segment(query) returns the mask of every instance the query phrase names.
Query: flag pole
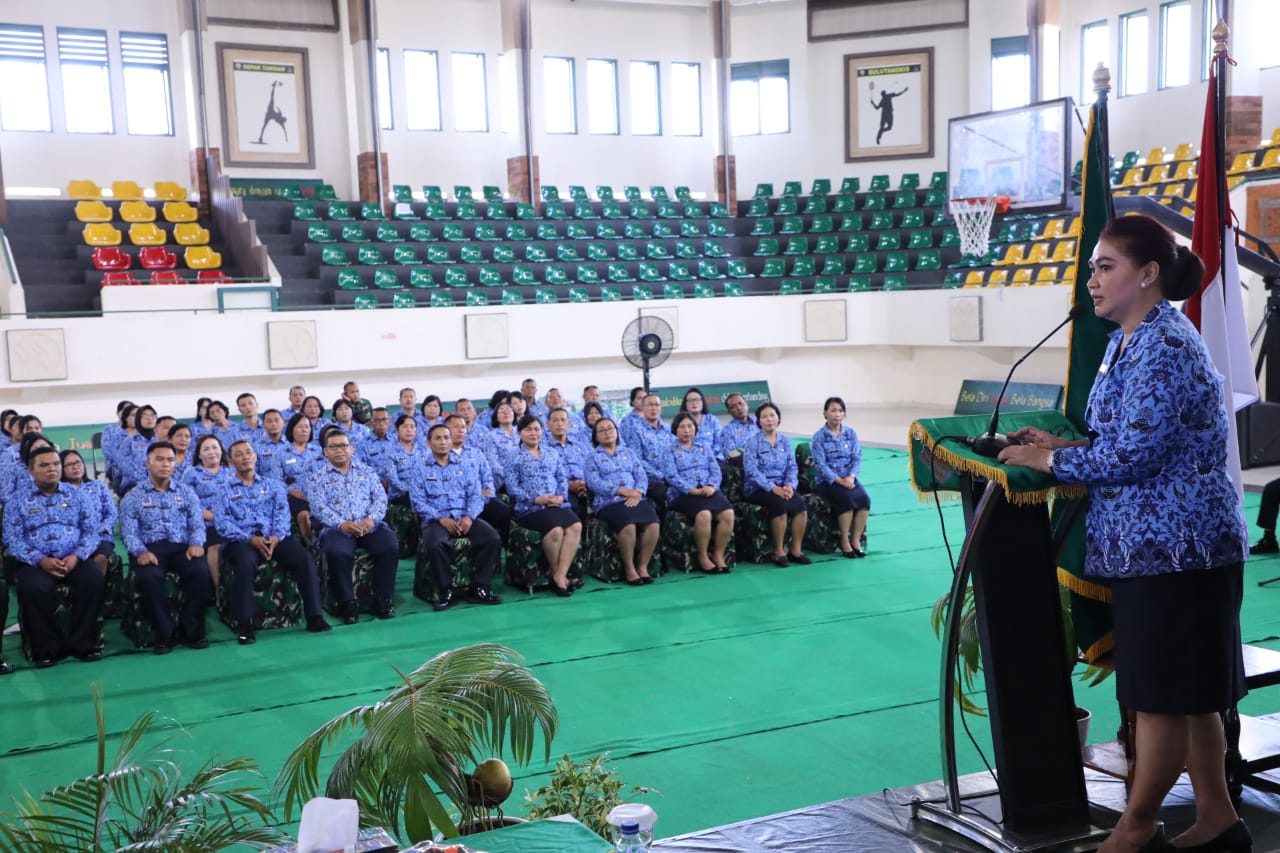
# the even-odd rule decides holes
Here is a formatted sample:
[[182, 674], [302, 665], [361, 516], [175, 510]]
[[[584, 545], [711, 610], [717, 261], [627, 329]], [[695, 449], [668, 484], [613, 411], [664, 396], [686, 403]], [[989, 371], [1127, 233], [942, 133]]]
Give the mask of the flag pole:
[[[1227, 165], [1225, 123], [1226, 98], [1227, 44], [1229, 36], [1229, 27], [1223, 18], [1219, 17], [1212, 31], [1215, 96], [1215, 138], [1217, 167], [1215, 191], [1219, 216], [1223, 218], [1224, 225], [1231, 225], [1230, 220], [1225, 218], [1228, 210]], [[1221, 229], [1220, 245], [1220, 257], [1225, 257], [1227, 246], [1226, 227]]]
[[[1108, 93], [1111, 89], [1111, 75], [1106, 66], [1100, 61], [1092, 74], [1095, 96], [1095, 104], [1094, 113], [1097, 126], [1096, 130], [1099, 136], [1098, 150], [1100, 162], [1098, 166], [1106, 172], [1108, 185], [1111, 179], [1111, 159], [1109, 145], [1109, 122], [1107, 106]], [[1111, 193], [1107, 191], [1105, 198], [1107, 221], [1115, 217], [1114, 199]]]

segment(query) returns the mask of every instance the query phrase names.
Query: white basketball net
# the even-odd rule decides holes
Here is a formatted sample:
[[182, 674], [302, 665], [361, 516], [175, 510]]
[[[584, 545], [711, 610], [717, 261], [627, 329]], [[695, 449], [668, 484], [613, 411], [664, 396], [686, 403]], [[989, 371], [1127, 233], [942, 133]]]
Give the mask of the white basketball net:
[[991, 227], [998, 200], [994, 197], [987, 198], [954, 200], [949, 202], [950, 211], [956, 223], [960, 237], [962, 254], [980, 256], [985, 254], [989, 248]]

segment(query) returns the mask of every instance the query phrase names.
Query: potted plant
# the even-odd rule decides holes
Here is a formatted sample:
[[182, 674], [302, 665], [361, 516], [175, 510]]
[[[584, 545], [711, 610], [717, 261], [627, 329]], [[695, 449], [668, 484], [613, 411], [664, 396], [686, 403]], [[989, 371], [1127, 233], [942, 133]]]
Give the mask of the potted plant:
[[[562, 814], [571, 815], [603, 838], [610, 838], [611, 829], [606, 817], [612, 809], [624, 802], [622, 795], [626, 786], [615, 770], [608, 767], [608, 752], [577, 763], [568, 755], [564, 755], [554, 768], [548, 785], [533, 791], [526, 791], [525, 803], [529, 819], [547, 818]], [[627, 793], [642, 796], [651, 792], [658, 793], [656, 789], [634, 786]]]
[[151, 746], [143, 746], [156, 722], [155, 712], [144, 713], [120, 735], [116, 758], [108, 764], [105, 712], [101, 684], [92, 684], [96, 723], [97, 759], [95, 773], [34, 797], [15, 798], [14, 810], [0, 814], [0, 851], [18, 853], [152, 849], [200, 853], [225, 850], [243, 845], [259, 849], [289, 842], [289, 836], [272, 825], [275, 816], [257, 795], [257, 784], [248, 784], [250, 777], [260, 776], [252, 759], [209, 760], [188, 777], [172, 758], [172, 735]]
[[[432, 838], [433, 828], [449, 838], [459, 836], [458, 825], [440, 797], [451, 804], [464, 823], [485, 816], [489, 808], [473, 804], [469, 796], [470, 772], [481, 753], [501, 753], [509, 742], [512, 758], [522, 765], [529, 763], [539, 731], [549, 760], [552, 741], [558, 729], [558, 716], [548, 691], [512, 650], [496, 644], [477, 644], [440, 653], [408, 674], [397, 672], [402, 682], [381, 701], [348, 710], [321, 726], [292, 751], [276, 780], [276, 790], [284, 799], [284, 820], [290, 820], [294, 810], [316, 795], [354, 799], [359, 803], [361, 826], [384, 826], [395, 835], [402, 831], [412, 844]], [[334, 763], [323, 786], [320, 782], [319, 765], [323, 753], [350, 731], [360, 732]]]

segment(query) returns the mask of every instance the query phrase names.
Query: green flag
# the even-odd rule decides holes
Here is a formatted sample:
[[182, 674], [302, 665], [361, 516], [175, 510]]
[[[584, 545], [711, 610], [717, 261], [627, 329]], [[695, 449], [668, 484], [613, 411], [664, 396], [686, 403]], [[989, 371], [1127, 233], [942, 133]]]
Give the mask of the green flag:
[[[1090, 111], [1083, 161], [1081, 203], [1081, 224], [1072, 305], [1085, 304], [1089, 309], [1072, 324], [1068, 352], [1068, 365], [1064, 399], [1064, 414], [1083, 435], [1088, 432], [1085, 416], [1088, 397], [1105, 351], [1109, 334], [1115, 325], [1094, 315], [1087, 285], [1091, 274], [1089, 263], [1101, 230], [1114, 215], [1114, 204], [1111, 196], [1106, 93], [1101, 91]], [[1084, 538], [1084, 512], [1077, 512], [1059, 558], [1059, 582], [1071, 591], [1072, 619], [1078, 648], [1091, 664], [1112, 650], [1110, 591], [1106, 585], [1083, 576]], [[1068, 502], [1056, 501], [1053, 510], [1055, 527], [1066, 513]]]

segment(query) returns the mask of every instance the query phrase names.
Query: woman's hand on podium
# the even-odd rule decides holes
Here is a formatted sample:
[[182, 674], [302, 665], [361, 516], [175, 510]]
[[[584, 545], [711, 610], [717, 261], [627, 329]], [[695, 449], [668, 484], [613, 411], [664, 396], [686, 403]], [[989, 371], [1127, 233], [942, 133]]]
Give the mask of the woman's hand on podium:
[[1046, 450], [1052, 450], [1073, 445], [1077, 443], [1063, 438], [1038, 427], [1026, 426], [1007, 434], [1010, 440], [1018, 444], [1027, 445]]
[[1051, 473], [1052, 449], [1040, 447], [1033, 444], [1014, 444], [1002, 450], [997, 457], [998, 461], [1006, 465], [1031, 468], [1044, 473]]

